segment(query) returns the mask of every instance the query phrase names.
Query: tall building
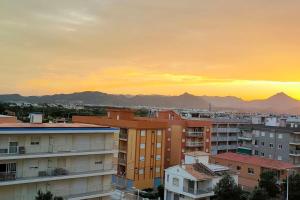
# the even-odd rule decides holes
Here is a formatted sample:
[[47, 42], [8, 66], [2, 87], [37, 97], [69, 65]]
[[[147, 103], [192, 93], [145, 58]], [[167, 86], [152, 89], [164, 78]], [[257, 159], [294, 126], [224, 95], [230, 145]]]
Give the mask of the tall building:
[[236, 152], [238, 148], [238, 137], [241, 131], [241, 128], [248, 124], [249, 124], [249, 122], [244, 120], [236, 119], [213, 119], [213, 123], [211, 145], [211, 155], [215, 155], [226, 152]]
[[165, 138], [167, 127], [167, 123], [159, 121], [153, 121], [134, 117], [134, 110], [124, 109], [108, 109], [107, 113], [107, 117], [89, 116], [73, 116], [73, 122], [77, 122], [111, 126], [120, 128], [117, 176], [114, 176], [114, 181], [117, 186], [129, 188], [134, 187], [140, 189], [151, 188], [156, 187], [162, 183], [163, 176], [164, 172]]
[[238, 152], [246, 154], [259, 156], [276, 160], [280, 160], [294, 164], [300, 168], [300, 127], [289, 127], [285, 125], [283, 127], [277, 126], [267, 126], [263, 124], [253, 124], [244, 128], [239, 137], [239, 145]]
[[39, 123], [34, 123], [6, 123], [0, 124], [0, 194], [1, 200], [30, 200], [34, 199], [38, 191], [50, 191], [56, 196], [71, 200], [88, 199], [94, 200], [109, 199], [113, 189], [111, 181], [113, 175], [116, 171], [112, 163], [112, 158], [115, 151], [113, 148], [113, 134], [118, 132], [118, 129], [105, 126], [101, 126], [82, 124], [51, 124]]

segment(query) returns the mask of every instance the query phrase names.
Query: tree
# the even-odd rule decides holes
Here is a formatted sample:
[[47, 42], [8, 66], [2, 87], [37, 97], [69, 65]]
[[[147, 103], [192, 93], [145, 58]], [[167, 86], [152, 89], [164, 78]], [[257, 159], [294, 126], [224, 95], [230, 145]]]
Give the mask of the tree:
[[252, 193], [250, 195], [248, 199], [249, 200], [267, 200], [268, 198], [268, 194], [264, 189], [257, 187], [256, 187]]
[[[294, 174], [289, 176], [289, 200], [299, 200], [300, 198], [300, 174], [296, 174], [295, 176]], [[285, 180], [284, 186], [285, 196], [286, 194], [286, 182]]]
[[159, 185], [157, 188], [158, 192], [158, 196], [159, 196], [161, 200], [164, 200], [164, 185]]
[[268, 171], [261, 173], [260, 177], [259, 186], [259, 187], [263, 189], [267, 192], [268, 196], [272, 197], [276, 197], [280, 192], [277, 182], [276, 173], [272, 171]]
[[48, 191], [45, 193], [39, 190], [36, 197], [35, 196], [35, 200], [63, 200], [63, 198], [61, 197], [56, 197], [56, 196], [54, 197], [52, 193], [49, 191]]
[[242, 198], [243, 193], [241, 188], [236, 184], [233, 178], [229, 175], [225, 175], [219, 182], [215, 187], [214, 190], [216, 196], [216, 200], [241, 200]]

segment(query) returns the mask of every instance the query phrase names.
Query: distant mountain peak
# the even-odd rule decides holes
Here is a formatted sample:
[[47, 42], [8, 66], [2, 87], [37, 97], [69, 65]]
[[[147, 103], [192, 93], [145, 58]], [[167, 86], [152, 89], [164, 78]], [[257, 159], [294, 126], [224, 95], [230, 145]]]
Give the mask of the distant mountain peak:
[[294, 99], [288, 95], [287, 94], [283, 92], [280, 92], [270, 97], [269, 99]]
[[194, 97], [194, 95], [187, 92], [184, 93], [178, 96], [185, 97]]

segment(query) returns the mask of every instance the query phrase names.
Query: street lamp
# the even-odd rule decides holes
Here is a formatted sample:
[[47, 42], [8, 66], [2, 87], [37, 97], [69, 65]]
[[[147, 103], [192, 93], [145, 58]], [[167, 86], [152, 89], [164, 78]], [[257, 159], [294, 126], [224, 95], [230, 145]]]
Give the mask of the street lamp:
[[289, 193], [288, 195], [289, 189], [289, 169], [287, 169], [287, 195], [286, 200], [290, 199], [288, 197]]

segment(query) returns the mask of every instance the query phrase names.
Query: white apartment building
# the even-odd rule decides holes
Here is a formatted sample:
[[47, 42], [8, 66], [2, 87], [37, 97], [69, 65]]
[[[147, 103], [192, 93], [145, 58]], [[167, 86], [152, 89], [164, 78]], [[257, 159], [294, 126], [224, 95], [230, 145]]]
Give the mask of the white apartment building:
[[39, 190], [44, 192], [49, 191], [55, 195], [64, 199], [72, 200], [91, 199], [96, 200], [109, 199], [113, 190], [111, 180], [116, 171], [112, 163], [113, 155], [115, 153], [113, 141], [113, 135], [119, 131], [118, 129], [93, 125], [81, 124], [56, 124], [34, 123], [5, 123], [0, 125], [0, 200], [33, 200]]
[[191, 152], [185, 155], [185, 164], [171, 167], [165, 170], [165, 200], [184, 200], [182, 199], [191, 200], [209, 200], [214, 194], [213, 189], [216, 185], [222, 178], [226, 173], [231, 174], [237, 184], [238, 182], [238, 176], [230, 171], [228, 167], [213, 164], [209, 164], [208, 160], [209, 155], [203, 152]]

